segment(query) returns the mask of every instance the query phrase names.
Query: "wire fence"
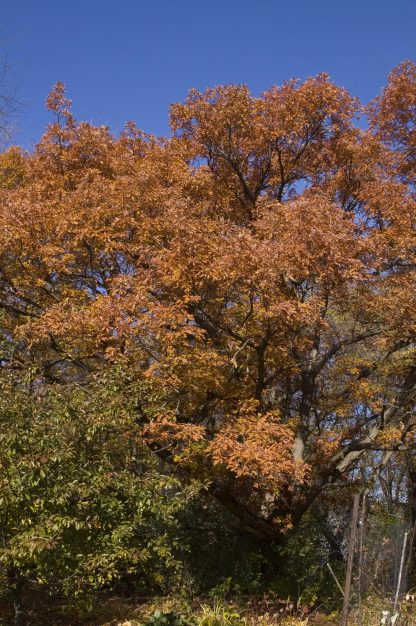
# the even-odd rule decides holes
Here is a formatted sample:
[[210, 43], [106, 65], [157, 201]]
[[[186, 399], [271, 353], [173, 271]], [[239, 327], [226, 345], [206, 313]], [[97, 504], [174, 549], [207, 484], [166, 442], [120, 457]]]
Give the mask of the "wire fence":
[[[368, 626], [372, 625], [391, 626], [416, 626], [416, 589], [411, 589], [416, 582], [416, 574], [413, 556], [415, 552], [415, 527], [408, 518], [408, 512], [405, 507], [396, 507], [394, 512], [387, 510], [376, 500], [370, 500], [366, 492], [360, 497], [356, 495], [357, 505], [352, 516], [350, 538], [346, 547], [347, 561], [352, 563], [351, 571], [347, 571], [345, 581], [336, 582], [344, 598], [344, 609], [341, 620], [341, 626]], [[332, 570], [332, 575], [337, 578]]]

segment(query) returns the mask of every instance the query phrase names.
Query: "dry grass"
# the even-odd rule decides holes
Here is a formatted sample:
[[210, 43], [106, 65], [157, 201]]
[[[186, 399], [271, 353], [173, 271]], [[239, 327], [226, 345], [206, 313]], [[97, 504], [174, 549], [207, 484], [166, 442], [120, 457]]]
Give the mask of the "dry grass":
[[[89, 610], [65, 610], [59, 602], [51, 603], [50, 598], [45, 598], [45, 606], [40, 606], [37, 601], [29, 608], [27, 622], [28, 626], [139, 626], [158, 609], [163, 612], [176, 611], [187, 617], [193, 616], [196, 626], [339, 626], [340, 617], [338, 613], [326, 614], [315, 611], [302, 615], [284, 613], [283, 604], [261, 606], [261, 602], [209, 602], [199, 599], [191, 603], [179, 598], [153, 598], [149, 600], [134, 601], [111, 597], [102, 601]], [[380, 626], [383, 609], [391, 609], [391, 602], [377, 598], [369, 598], [362, 608], [362, 626]], [[406, 602], [402, 604], [401, 614], [394, 626], [416, 626], [416, 602]], [[357, 610], [352, 610], [348, 626], [359, 626], [360, 622]], [[6, 616], [0, 608], [0, 626], [11, 623], [10, 616]], [[287, 611], [297, 611], [288, 604]], [[4, 623], [1, 618], [7, 619]]]

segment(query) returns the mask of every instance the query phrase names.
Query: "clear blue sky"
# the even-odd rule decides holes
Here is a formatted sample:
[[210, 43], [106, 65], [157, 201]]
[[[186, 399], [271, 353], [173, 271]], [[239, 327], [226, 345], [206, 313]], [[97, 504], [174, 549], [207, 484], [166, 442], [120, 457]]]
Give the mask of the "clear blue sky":
[[20, 130], [14, 140], [29, 147], [38, 140], [49, 118], [44, 109], [44, 100], [51, 86], [58, 80], [65, 82], [77, 118], [108, 125], [118, 132], [126, 120], [132, 119], [146, 131], [161, 134], [168, 132], [168, 104], [183, 99], [190, 87], [202, 88], [221, 83], [246, 83], [256, 95], [274, 83], [280, 83], [292, 77], [304, 77], [323, 71], [330, 73], [334, 80], [367, 101], [379, 92], [390, 69], [406, 58], [416, 59], [416, 0], [155, 0], [2, 0], [1, 7], [2, 30], [23, 105], [18, 120]]

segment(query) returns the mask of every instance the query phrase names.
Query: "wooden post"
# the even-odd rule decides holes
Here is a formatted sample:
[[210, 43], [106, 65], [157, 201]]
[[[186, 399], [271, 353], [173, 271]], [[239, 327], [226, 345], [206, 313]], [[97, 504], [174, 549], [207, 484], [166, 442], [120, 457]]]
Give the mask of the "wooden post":
[[359, 511], [359, 501], [360, 497], [359, 494], [355, 494], [354, 497], [353, 509], [351, 527], [348, 551], [346, 577], [345, 582], [343, 607], [341, 621], [341, 626], [347, 626], [348, 622], [349, 603], [351, 588], [351, 584], [355, 545], [357, 526]]
[[401, 557], [400, 566], [398, 576], [396, 591], [393, 608], [393, 615], [396, 614], [399, 602], [402, 578], [404, 566], [406, 550], [407, 541], [409, 532], [405, 532], [403, 542]]
[[362, 611], [362, 575], [364, 555], [364, 534], [365, 524], [366, 506], [366, 502], [367, 490], [363, 494], [361, 509], [360, 534], [359, 539], [359, 564], [357, 592], [358, 600], [358, 626], [363, 626]]

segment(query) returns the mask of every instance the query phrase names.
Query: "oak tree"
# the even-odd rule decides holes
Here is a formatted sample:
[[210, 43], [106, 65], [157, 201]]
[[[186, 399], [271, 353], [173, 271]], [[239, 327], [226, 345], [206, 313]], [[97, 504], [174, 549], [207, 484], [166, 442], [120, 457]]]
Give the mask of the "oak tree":
[[415, 384], [415, 238], [414, 141], [416, 74], [413, 64], [406, 63], [392, 71], [387, 87], [368, 109], [369, 129], [361, 129], [355, 119], [365, 112], [359, 102], [323, 75], [274, 87], [255, 98], [244, 85], [231, 85], [190, 92], [185, 102], [171, 106], [171, 137], [150, 137], [129, 123], [119, 138], [106, 128], [74, 120], [62, 83], [55, 86], [46, 103], [56, 117], [31, 155], [13, 148], [0, 156], [1, 212], [0, 281], [3, 335], [13, 338], [13, 351], [4, 357], [4, 367], [36, 370], [36, 386], [89, 386], [106, 368], [121, 367], [132, 383], [119, 396], [120, 406], [131, 397], [138, 440], [177, 471], [185, 481], [195, 478], [238, 519], [243, 529], [261, 542], [279, 540], [331, 486], [345, 482], [366, 455], [372, 454], [381, 468], [394, 451], [408, 450], [413, 442]]

